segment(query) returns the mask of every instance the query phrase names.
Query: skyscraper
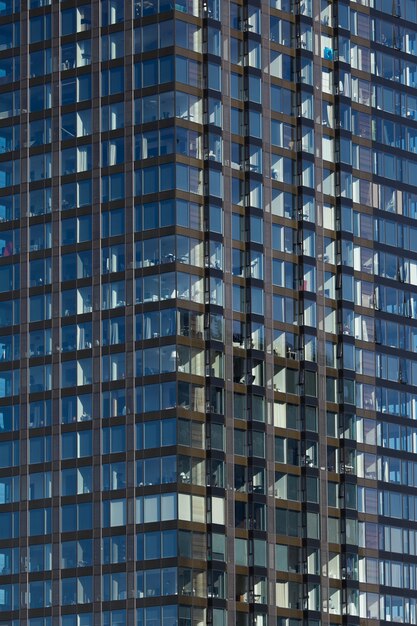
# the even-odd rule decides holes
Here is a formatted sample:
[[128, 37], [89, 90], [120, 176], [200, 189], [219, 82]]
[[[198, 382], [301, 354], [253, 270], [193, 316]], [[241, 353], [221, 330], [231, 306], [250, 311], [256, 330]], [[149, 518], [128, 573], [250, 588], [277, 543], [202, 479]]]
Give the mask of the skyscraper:
[[417, 8], [415, 0], [298, 0], [62, 0], [0, 0], [0, 626], [328, 626], [417, 621], [417, 358]]

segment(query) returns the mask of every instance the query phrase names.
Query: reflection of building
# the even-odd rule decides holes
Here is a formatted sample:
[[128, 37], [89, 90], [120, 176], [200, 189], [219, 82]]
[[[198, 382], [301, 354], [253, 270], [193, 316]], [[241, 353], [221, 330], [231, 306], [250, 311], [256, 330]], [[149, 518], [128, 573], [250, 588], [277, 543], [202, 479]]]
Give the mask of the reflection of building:
[[416, 472], [417, 233], [416, 155], [417, 75], [417, 8], [412, 1], [242, 0], [82, 0], [76, 3], [45, 0], [3, 0], [0, 4], [0, 626], [314, 626], [371, 619], [416, 624]]

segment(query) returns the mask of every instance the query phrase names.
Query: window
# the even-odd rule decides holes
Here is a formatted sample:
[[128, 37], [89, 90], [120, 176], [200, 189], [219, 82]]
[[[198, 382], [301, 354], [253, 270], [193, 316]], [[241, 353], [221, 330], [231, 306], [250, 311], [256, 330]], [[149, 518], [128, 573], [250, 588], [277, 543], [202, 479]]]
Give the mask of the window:
[[64, 578], [61, 582], [61, 599], [62, 605], [70, 605], [90, 603], [92, 600], [92, 576], [83, 576], [75, 578]]
[[[174, 80], [174, 64], [172, 56], [160, 57], [162, 58], [151, 59], [135, 64], [135, 88], [141, 88], [148, 87], [153, 85], [166, 83]], [[181, 77], [188, 76], [188, 70], [186, 75], [183, 73], [177, 74]], [[191, 71], [191, 82], [193, 82], [194, 73]], [[191, 64], [199, 65], [194, 61], [190, 61]], [[183, 79], [182, 82], [186, 82], [188, 81]]]
[[107, 564], [114, 563], [122, 563], [126, 561], [126, 535], [114, 535], [109, 537], [103, 537], [102, 542], [102, 547], [103, 563]]
[[123, 499], [119, 499], [117, 500], [109, 500], [103, 501], [102, 508], [103, 506], [103, 526], [106, 527], [126, 526], [126, 501]]
[[175, 67], [176, 77], [178, 81], [195, 87], [199, 87], [201, 83], [201, 63], [181, 56], [176, 56], [175, 61]]
[[116, 463], [104, 464], [102, 467], [102, 488], [105, 490], [113, 490], [122, 489], [126, 487], [126, 468], [125, 463], [121, 462]]
[[91, 8], [89, 4], [85, 4], [78, 7], [61, 11], [61, 34], [64, 35], [71, 34], [77, 32], [83, 32], [91, 29]]
[[106, 454], [125, 451], [126, 447], [125, 440], [125, 426], [121, 426], [105, 427], [102, 431], [102, 438], [103, 454]]
[[88, 502], [77, 504], [65, 504], [61, 505], [61, 532], [73, 532], [79, 530], [92, 529], [92, 503]]
[[61, 82], [61, 99], [62, 105], [69, 104], [73, 104], [73, 102], [80, 102], [91, 99], [91, 74], [84, 74], [74, 78], [63, 79]]
[[169, 419], [149, 421], [136, 424], [136, 449], [146, 449], [157, 448], [165, 446], [175, 445], [177, 440], [176, 429], [177, 431], [177, 420], [174, 418]]
[[102, 45], [101, 53], [102, 51], [102, 61], [113, 60], [124, 56], [124, 31], [119, 31], [117, 32], [113, 32], [108, 35], [104, 35], [101, 39]]
[[69, 113], [61, 116], [61, 136], [63, 141], [77, 137], [82, 137], [91, 134], [92, 130], [91, 121], [91, 110], [89, 109], [79, 111], [76, 113]]
[[101, 0], [101, 18], [102, 26], [105, 26], [122, 22], [124, 18], [124, 4], [123, 0]]
[[[157, 494], [150, 496], [138, 497], [136, 500], [136, 523], [139, 524], [157, 521], [163, 521], [177, 518], [177, 494], [171, 493], [165, 494]], [[186, 498], [190, 498], [192, 496], [185, 496]], [[195, 521], [204, 521], [199, 519]], [[199, 500], [203, 500], [202, 498], [198, 498]]]
[[177, 530], [166, 530], [164, 531], [152, 531], [137, 535], [137, 560], [150, 560], [173, 557], [177, 555]]
[[65, 541], [61, 542], [61, 567], [64, 568], [86, 567], [92, 565], [93, 543], [91, 539], [79, 539], [81, 540]]
[[92, 492], [92, 468], [88, 466], [84, 466], [79, 468], [69, 468], [61, 470], [61, 492], [63, 496], [90, 493]]
[[108, 247], [102, 247], [102, 274], [124, 271], [125, 267], [125, 251], [124, 244], [121, 244]]
[[124, 198], [125, 192], [125, 181], [123, 173], [115, 173], [107, 176], [102, 176], [102, 201], [107, 202], [117, 200]]
[[109, 131], [118, 129], [124, 127], [124, 102], [119, 102], [107, 105], [101, 107], [102, 131]]
[[51, 472], [47, 472], [39, 473], [32, 473], [29, 475], [28, 486], [28, 500], [35, 500], [39, 499], [50, 498], [52, 493], [51, 490]]
[[51, 14], [45, 14], [47, 15], [36, 16], [30, 17], [30, 28], [29, 39], [30, 43], [34, 43], [50, 39], [51, 35]]
[[92, 432], [88, 430], [77, 432], [72, 432], [62, 433], [61, 438], [61, 453], [63, 459], [80, 458], [87, 456], [91, 456], [92, 452]]
[[74, 68], [86, 66], [91, 64], [91, 39], [82, 39], [75, 43], [62, 44], [61, 49], [61, 70], [63, 71]]
[[102, 393], [102, 414], [103, 418], [108, 418], [126, 414], [126, 400], [125, 393], [124, 389], [119, 390], [107, 391]]
[[[0, 539], [6, 539], [17, 538], [19, 535], [18, 527], [19, 523], [19, 514], [16, 512], [12, 513], [8, 512], [9, 513], [0, 513]], [[42, 515], [46, 515], [45, 509], [32, 509], [29, 514], [29, 534], [44, 534], [44, 532], [50, 532], [50, 509], [48, 509], [49, 513], [49, 530], [45, 530], [42, 528], [38, 533], [39, 528], [34, 528], [35, 524], [31, 525], [36, 512]]]
[[44, 437], [33, 437], [29, 439], [29, 464], [38, 463], [42, 463], [47, 462], [51, 460], [51, 436], [46, 436]]
[[[142, 460], [136, 461], [136, 484], [139, 486], [157, 484], [164, 484], [176, 482], [177, 478], [177, 460], [175, 456], [162, 456], [164, 457], [149, 458]], [[186, 475], [185, 471], [179, 474], [181, 479], [182, 473], [185, 477]], [[191, 482], [191, 474], [189, 473], [188, 482]], [[201, 466], [205, 466], [203, 462]]]

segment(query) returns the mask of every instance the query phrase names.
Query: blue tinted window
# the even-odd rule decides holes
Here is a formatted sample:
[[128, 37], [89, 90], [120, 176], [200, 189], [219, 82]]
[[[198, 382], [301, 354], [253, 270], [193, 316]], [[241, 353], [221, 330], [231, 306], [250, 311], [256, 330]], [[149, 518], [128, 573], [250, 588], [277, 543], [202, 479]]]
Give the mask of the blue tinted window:
[[29, 511], [29, 533], [31, 536], [42, 535], [46, 534], [51, 533], [51, 508], [33, 509]]
[[161, 445], [163, 446], [176, 445], [176, 419], [166, 419], [161, 422], [162, 431], [161, 436]]
[[123, 66], [119, 67], [113, 67], [107, 70], [103, 70], [101, 74], [101, 96], [110, 96], [116, 93], [122, 93], [124, 89], [124, 67]]

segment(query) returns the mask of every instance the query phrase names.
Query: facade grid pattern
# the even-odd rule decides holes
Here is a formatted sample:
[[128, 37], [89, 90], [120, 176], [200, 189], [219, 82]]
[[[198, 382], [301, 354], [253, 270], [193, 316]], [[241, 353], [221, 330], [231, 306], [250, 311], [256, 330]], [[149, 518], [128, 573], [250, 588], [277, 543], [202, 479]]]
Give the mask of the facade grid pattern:
[[384, 622], [417, 623], [417, 375], [417, 8], [415, 0], [235, 0], [0, 0], [0, 626], [316, 626]]

